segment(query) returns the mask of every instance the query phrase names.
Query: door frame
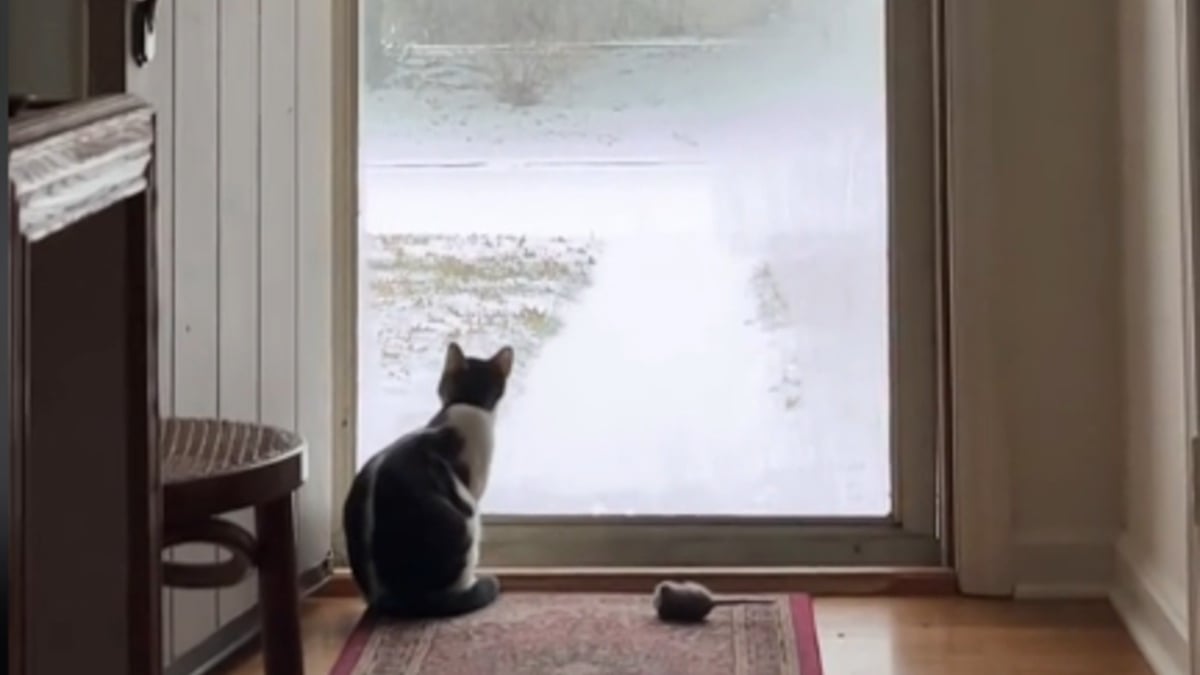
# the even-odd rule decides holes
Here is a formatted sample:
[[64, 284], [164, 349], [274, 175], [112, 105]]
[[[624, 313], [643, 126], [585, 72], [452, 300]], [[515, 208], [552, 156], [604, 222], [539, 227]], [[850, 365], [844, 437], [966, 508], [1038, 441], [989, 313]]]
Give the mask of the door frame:
[[1004, 420], [997, 388], [1001, 348], [997, 341], [995, 250], [994, 237], [1000, 226], [995, 217], [995, 156], [998, 145], [993, 123], [995, 79], [993, 68], [993, 2], [946, 2], [944, 16], [945, 56], [944, 60], [946, 159], [946, 283], [949, 365], [945, 376], [949, 397], [949, 486], [951, 557], [961, 591], [974, 595], [1007, 597], [1015, 591], [1012, 450], [1004, 434]]
[[[985, 595], [1010, 595], [1013, 589], [1011, 452], [1004, 439], [995, 381], [997, 346], [994, 342], [990, 255], [992, 164], [995, 143], [990, 124], [992, 79], [988, 31], [990, 16], [986, 3], [945, 3], [942, 14], [944, 104], [941, 110], [944, 153], [940, 167], [945, 179], [942, 263], [946, 271], [942, 289], [945, 296], [945, 333], [942, 345], [949, 357], [938, 375], [945, 388], [944, 451], [939, 478], [946, 485], [937, 508], [946, 515], [940, 532], [942, 560], [956, 569], [962, 591]], [[333, 244], [328, 261], [335, 286], [331, 314], [334, 349], [334, 392], [335, 419], [331, 516], [335, 557], [344, 562], [344, 541], [341, 533], [339, 501], [355, 472], [356, 314], [358, 295], [354, 267], [357, 257], [357, 172], [359, 55], [358, 51], [359, 11], [358, 2], [332, 3], [333, 99]]]
[[1183, 214], [1184, 268], [1187, 281], [1185, 288], [1185, 324], [1188, 334], [1185, 343], [1188, 364], [1187, 393], [1189, 442], [1186, 461], [1188, 514], [1187, 518], [1188, 560], [1188, 645], [1189, 673], [1200, 673], [1200, 210], [1195, 202], [1200, 190], [1200, 109], [1195, 100], [1200, 91], [1200, 14], [1189, 0], [1176, 0], [1175, 4], [1178, 48], [1177, 65], [1179, 96], [1179, 134], [1184, 150], [1180, 154], [1180, 168], [1182, 179], [1181, 210]]

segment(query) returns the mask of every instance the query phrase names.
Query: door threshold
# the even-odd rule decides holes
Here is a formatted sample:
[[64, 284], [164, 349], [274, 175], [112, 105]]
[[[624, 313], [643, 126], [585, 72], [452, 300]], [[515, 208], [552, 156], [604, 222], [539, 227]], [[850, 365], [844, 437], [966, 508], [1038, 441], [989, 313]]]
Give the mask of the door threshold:
[[[928, 596], [958, 594], [956, 575], [952, 569], [943, 567], [873, 567], [869, 568], [799, 567], [742, 568], [733, 567], [497, 567], [483, 570], [498, 576], [505, 591], [524, 592], [649, 593], [658, 582], [669, 579], [698, 581], [718, 593], [805, 593], [822, 596]], [[337, 568], [326, 583], [314, 593], [313, 597], [358, 597], [359, 593], [348, 568]]]

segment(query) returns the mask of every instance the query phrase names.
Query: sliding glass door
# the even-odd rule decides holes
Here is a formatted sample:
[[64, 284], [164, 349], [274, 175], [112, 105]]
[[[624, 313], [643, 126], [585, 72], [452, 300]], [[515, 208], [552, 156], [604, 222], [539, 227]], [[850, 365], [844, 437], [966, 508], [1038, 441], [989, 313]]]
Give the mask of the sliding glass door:
[[505, 343], [516, 348], [516, 368], [497, 421], [497, 447], [488, 495], [485, 563], [505, 565], [863, 565], [940, 563], [940, 428], [938, 15], [936, 0], [501, 0], [361, 0], [360, 43], [356, 467], [399, 434], [425, 422], [436, 408], [436, 383], [447, 341], [487, 355]]

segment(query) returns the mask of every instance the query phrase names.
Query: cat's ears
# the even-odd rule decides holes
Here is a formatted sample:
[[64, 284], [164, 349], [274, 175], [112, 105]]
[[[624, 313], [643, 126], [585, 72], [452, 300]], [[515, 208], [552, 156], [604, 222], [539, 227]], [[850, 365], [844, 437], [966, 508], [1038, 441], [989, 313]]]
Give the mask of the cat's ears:
[[466, 356], [460, 345], [456, 342], [450, 342], [448, 346], [443, 369], [446, 374], [459, 372], [465, 369], [467, 364]]
[[506, 378], [511, 374], [515, 356], [513, 348], [509, 346], [504, 346], [493, 355], [489, 361]]
[[[447, 373], [457, 373], [465, 369], [467, 365], [467, 357], [458, 342], [451, 342], [448, 346], [443, 371]], [[506, 379], [510, 374], [513, 366], [515, 355], [511, 346], [504, 346], [488, 360]]]

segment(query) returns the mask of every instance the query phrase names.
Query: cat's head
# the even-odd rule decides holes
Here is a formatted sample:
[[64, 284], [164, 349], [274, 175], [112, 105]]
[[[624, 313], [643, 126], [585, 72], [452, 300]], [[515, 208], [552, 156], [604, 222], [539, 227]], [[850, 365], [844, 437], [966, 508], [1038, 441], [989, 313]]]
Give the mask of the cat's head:
[[452, 341], [448, 346], [444, 365], [438, 388], [438, 393], [443, 405], [466, 404], [492, 411], [504, 395], [507, 381], [513, 367], [514, 351], [510, 346], [503, 347], [488, 359], [467, 357], [458, 344]]

